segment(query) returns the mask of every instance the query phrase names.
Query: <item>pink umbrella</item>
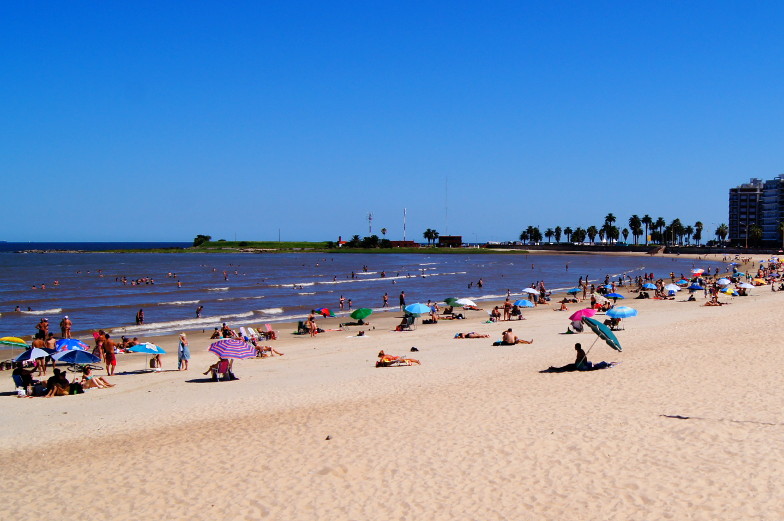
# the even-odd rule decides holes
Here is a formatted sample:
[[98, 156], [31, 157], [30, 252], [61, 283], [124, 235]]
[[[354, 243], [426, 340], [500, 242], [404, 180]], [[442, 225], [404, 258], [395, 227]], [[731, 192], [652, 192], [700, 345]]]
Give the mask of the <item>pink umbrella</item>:
[[577, 311], [568, 318], [572, 321], [580, 321], [584, 317], [589, 317], [589, 318], [594, 316], [597, 311], [591, 308], [586, 308]]

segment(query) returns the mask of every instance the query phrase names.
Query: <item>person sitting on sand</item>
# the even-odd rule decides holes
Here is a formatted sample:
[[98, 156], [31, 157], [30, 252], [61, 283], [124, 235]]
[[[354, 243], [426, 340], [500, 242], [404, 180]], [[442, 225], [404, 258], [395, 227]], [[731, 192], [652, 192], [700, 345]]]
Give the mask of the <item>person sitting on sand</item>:
[[83, 389], [99, 388], [100, 389], [112, 387], [116, 384], [111, 384], [106, 380], [99, 376], [94, 376], [92, 373], [92, 368], [86, 367], [83, 371], [81, 382]]
[[568, 302], [564, 299], [565, 300], [560, 301], [560, 307], [557, 309], [553, 309], [556, 311], [568, 311], [568, 307], [566, 306], [566, 302]]
[[270, 346], [261, 346], [255, 345], [257, 356], [258, 357], [262, 358], [266, 357], [270, 357], [276, 355], [281, 356], [285, 355], [283, 353], [279, 352]]
[[519, 338], [513, 334], [512, 328], [510, 328], [504, 332], [503, 331], [501, 345], [531, 344], [533, 341], [533, 339], [529, 341], [525, 340]]
[[221, 338], [221, 334], [219, 330], [220, 329], [216, 327], [213, 332], [210, 338], [211, 339], [219, 339]]
[[584, 371], [607, 368], [615, 364], [602, 361], [602, 362], [595, 364], [587, 360], [587, 354], [583, 350], [580, 343], [576, 343], [574, 347], [576, 352], [574, 368], [579, 371]]
[[458, 333], [453, 337], [456, 338], [461, 338], [459, 339], [468, 338], [489, 338], [490, 335], [486, 334], [479, 334], [474, 332], [471, 332], [467, 333]]
[[48, 379], [46, 388], [48, 392], [45, 396], [47, 398], [55, 396], [64, 396], [70, 394], [70, 383], [67, 377], [67, 373], [58, 369], [54, 369], [54, 376]]
[[490, 316], [490, 320], [494, 322], [500, 321], [501, 319], [501, 312], [499, 306], [495, 306], [493, 310], [491, 311]]

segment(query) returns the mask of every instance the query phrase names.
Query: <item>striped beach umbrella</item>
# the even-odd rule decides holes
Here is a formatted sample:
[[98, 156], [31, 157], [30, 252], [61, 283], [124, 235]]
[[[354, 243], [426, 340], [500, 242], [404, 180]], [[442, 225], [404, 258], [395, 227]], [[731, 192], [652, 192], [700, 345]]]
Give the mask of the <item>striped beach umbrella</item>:
[[212, 344], [207, 350], [215, 354], [220, 358], [243, 359], [252, 358], [256, 357], [256, 350], [254, 346], [248, 343], [238, 339], [223, 339]]

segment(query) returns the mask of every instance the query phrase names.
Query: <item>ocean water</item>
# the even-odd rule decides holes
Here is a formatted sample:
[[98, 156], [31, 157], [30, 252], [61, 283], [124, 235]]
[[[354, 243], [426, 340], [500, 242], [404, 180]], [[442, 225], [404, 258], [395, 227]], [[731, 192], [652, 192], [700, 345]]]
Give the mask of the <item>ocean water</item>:
[[[407, 304], [454, 297], [467, 297], [478, 301], [505, 298], [508, 289], [513, 296], [521, 296], [523, 289], [540, 280], [552, 291], [564, 290], [575, 286], [580, 275], [601, 283], [607, 275], [616, 280], [622, 274], [634, 277], [645, 272], [668, 277], [670, 272], [688, 274], [692, 268], [727, 268], [721, 263], [675, 258], [584, 255], [430, 254], [340, 254], [316, 253], [242, 254], [156, 253], [0, 253], [0, 336], [33, 334], [39, 318], [48, 317], [52, 330], [58, 335], [60, 318], [68, 314], [76, 331], [114, 328], [114, 333], [138, 336], [212, 328], [226, 322], [233, 326], [304, 319], [312, 308], [327, 307], [340, 316], [338, 302], [341, 296], [352, 300], [352, 308], [367, 307], [377, 312], [398, 311], [399, 292], [405, 291]], [[137, 310], [144, 309], [145, 325], [135, 325]], [[389, 295], [390, 310], [382, 309], [384, 292]], [[196, 307], [203, 306], [201, 319], [196, 317]], [[482, 289], [476, 284], [480, 277], [484, 282]], [[136, 286], [130, 281], [147, 279]]]

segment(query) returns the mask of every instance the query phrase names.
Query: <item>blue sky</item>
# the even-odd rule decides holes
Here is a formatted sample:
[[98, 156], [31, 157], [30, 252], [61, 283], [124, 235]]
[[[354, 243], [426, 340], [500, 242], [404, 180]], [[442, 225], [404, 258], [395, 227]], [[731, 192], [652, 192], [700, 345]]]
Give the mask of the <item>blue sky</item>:
[[657, 3], [599, 2], [73, 2], [4, 2], [0, 7], [1, 82], [0, 159], [5, 196], [1, 240], [191, 240], [197, 233], [238, 240], [324, 240], [368, 234], [367, 213], [373, 212], [373, 233], [385, 226], [391, 239], [402, 239], [402, 209], [407, 208], [407, 238], [421, 239], [426, 227], [473, 240], [515, 240], [526, 226], [555, 227], [599, 225], [609, 211], [625, 222], [632, 213], [706, 224], [706, 233], [727, 220], [727, 189], [753, 177], [772, 178], [784, 171], [784, 35], [784, 4], [773, 2], [663, 2]]

